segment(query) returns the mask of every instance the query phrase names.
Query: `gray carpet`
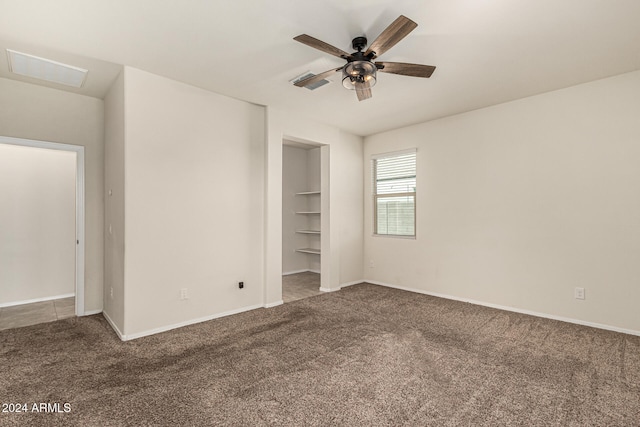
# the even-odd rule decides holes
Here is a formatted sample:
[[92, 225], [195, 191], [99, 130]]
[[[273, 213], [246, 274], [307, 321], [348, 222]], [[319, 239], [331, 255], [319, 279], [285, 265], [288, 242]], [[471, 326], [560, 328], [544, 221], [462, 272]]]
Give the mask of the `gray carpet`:
[[515, 426], [640, 426], [640, 337], [631, 336], [365, 284], [269, 309], [260, 309], [124, 343], [120, 342], [101, 315], [61, 321], [0, 332], [0, 402], [33, 404], [43, 402], [71, 404], [69, 413], [0, 413], [1, 426], [81, 425], [86, 426], [155, 425], [316, 425]]

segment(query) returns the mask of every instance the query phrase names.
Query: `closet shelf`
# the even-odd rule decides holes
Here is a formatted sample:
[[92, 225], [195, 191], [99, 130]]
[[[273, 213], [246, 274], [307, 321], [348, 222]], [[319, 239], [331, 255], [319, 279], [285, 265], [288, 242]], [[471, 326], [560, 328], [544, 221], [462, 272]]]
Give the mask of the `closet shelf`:
[[306, 192], [300, 192], [294, 194], [296, 195], [316, 195], [322, 193], [319, 191], [308, 191]]
[[299, 248], [301, 249], [296, 249], [296, 253], [297, 252], [320, 255], [321, 253], [319, 249], [307, 248]]
[[296, 230], [296, 233], [305, 234], [321, 234], [321, 231], [319, 230]]

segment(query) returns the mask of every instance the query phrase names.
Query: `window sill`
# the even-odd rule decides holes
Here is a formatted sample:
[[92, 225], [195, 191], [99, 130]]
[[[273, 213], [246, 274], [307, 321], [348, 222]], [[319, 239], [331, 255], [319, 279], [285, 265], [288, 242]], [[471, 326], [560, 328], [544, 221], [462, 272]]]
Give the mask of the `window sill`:
[[376, 234], [372, 234], [372, 237], [391, 238], [403, 239], [408, 240], [417, 240], [416, 236], [393, 235]]

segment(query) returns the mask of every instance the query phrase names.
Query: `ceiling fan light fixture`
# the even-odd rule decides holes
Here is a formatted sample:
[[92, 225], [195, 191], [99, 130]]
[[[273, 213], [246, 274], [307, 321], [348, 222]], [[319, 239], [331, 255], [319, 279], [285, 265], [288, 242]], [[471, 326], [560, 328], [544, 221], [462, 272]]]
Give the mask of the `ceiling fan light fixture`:
[[343, 78], [342, 82], [344, 87], [351, 90], [356, 90], [356, 83], [361, 82], [359, 83], [367, 82], [369, 88], [375, 86], [377, 79], [377, 67], [371, 61], [351, 61], [343, 69]]

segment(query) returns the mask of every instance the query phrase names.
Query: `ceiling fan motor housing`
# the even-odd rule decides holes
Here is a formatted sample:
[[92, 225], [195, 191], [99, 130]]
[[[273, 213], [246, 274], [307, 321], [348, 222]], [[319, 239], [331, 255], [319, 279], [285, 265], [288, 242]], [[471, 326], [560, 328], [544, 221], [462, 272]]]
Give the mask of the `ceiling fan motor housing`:
[[359, 52], [363, 50], [366, 46], [368, 42], [366, 37], [362, 36], [358, 36], [360, 37], [355, 37], [352, 41], [352, 47]]

